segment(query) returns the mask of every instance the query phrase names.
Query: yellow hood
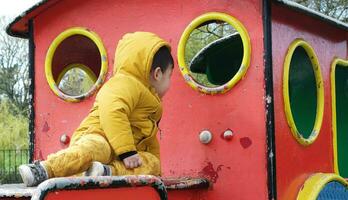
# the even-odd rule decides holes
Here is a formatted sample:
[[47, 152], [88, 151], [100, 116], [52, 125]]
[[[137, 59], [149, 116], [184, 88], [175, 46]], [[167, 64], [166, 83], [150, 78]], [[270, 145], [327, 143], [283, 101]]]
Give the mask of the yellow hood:
[[146, 32], [136, 32], [134, 33], [129, 33], [123, 36], [123, 37], [118, 43], [115, 55], [114, 75], [119, 73], [127, 75], [134, 77], [144, 84], [147, 88], [150, 86], [149, 80], [149, 76], [154, 55], [162, 46], [167, 46], [170, 50], [170, 45], [164, 40], [152, 33]]

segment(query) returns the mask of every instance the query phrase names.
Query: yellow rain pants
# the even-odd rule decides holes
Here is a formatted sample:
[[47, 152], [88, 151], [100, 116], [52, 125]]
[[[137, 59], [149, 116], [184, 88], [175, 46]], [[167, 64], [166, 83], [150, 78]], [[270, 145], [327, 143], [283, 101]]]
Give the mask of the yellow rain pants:
[[132, 169], [127, 169], [121, 160], [113, 153], [110, 145], [104, 137], [97, 134], [85, 134], [84, 136], [79, 138], [76, 140], [71, 142], [69, 147], [49, 155], [46, 161], [43, 162], [50, 178], [57, 177], [64, 177], [79, 174], [87, 170], [91, 165], [93, 161], [98, 161], [111, 167], [112, 171], [112, 175], [137, 175], [141, 174], [152, 175], [160, 175], [160, 162], [158, 158], [152, 154], [147, 152], [138, 152], [138, 153], [142, 160], [142, 164], [140, 167]]

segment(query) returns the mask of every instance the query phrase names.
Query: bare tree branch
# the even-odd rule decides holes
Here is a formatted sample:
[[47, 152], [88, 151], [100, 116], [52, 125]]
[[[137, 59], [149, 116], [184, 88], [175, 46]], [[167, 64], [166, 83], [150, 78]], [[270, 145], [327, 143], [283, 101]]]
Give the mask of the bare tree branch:
[[9, 23], [9, 19], [5, 17], [1, 17], [0, 20], [0, 65], [0, 100], [4, 98], [8, 99], [11, 104], [18, 109], [13, 109], [21, 112], [20, 114], [28, 115], [29, 109], [29, 85], [30, 83], [28, 75], [29, 70], [28, 65], [28, 48], [27, 41], [22, 39], [11, 37], [6, 34], [4, 30], [5, 26]]

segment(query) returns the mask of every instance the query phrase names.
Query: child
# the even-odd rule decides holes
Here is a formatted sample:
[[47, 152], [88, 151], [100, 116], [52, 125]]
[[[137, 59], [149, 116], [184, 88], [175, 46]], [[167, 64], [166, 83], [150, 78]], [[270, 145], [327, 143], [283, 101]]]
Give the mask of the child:
[[32, 164], [20, 165], [19, 170], [24, 183], [28, 186], [35, 186], [49, 178], [75, 175], [85, 171], [85, 175], [93, 176], [104, 175], [130, 175], [141, 174], [160, 175], [160, 166], [159, 145], [156, 135], [158, 130], [157, 126], [162, 115], [161, 99], [169, 88], [173, 65], [173, 59], [170, 53], [170, 47], [168, 43], [154, 34], [145, 32], [137, 32], [135, 33], [127, 34], [119, 41], [115, 56], [114, 75], [109, 81], [105, 83], [98, 93], [94, 104], [89, 114], [82, 122], [73, 135], [69, 147], [48, 156], [47, 160], [41, 162], [37, 161]]

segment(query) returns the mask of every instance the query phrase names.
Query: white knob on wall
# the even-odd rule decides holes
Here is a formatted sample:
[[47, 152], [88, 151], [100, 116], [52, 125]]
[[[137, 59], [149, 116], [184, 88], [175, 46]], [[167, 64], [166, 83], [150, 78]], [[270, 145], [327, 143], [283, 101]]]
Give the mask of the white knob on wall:
[[199, 135], [200, 142], [204, 144], [207, 144], [211, 142], [212, 138], [212, 133], [208, 130], [203, 130]]

